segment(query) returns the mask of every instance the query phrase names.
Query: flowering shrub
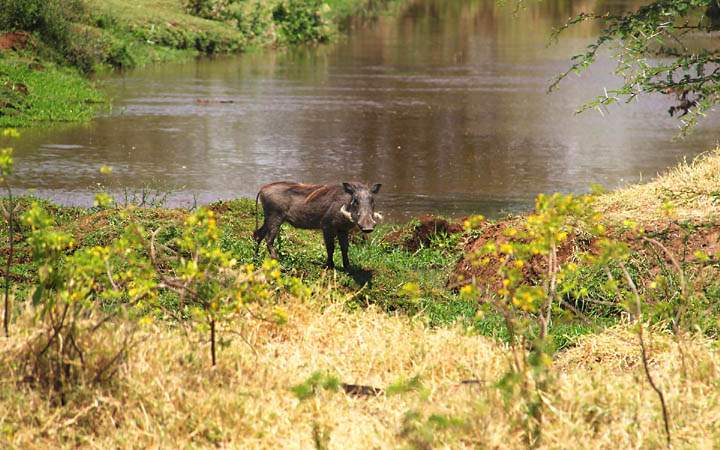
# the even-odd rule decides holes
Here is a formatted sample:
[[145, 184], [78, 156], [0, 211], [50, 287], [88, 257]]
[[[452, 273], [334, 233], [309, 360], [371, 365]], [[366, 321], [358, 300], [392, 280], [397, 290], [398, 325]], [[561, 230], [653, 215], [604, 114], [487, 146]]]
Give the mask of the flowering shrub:
[[[132, 343], [133, 331], [141, 324], [151, 321], [159, 312], [209, 330], [212, 364], [216, 363], [217, 326], [240, 320], [247, 314], [280, 323], [288, 319], [283, 310], [272, 306], [279, 293], [289, 291], [300, 298], [309, 292], [298, 279], [283, 277], [276, 261], [266, 261], [260, 267], [240, 263], [220, 247], [221, 237], [213, 211], [202, 208], [189, 214], [176, 238], [162, 244], [156, 239], [163, 227], [149, 231], [140, 223], [137, 208], [131, 205], [117, 210], [125, 225], [122, 233], [105, 245], [78, 247], [72, 234], [56, 226], [53, 218], [37, 200], [24, 211], [18, 224], [13, 224], [13, 215], [16, 211], [8, 178], [13, 172], [12, 149], [2, 149], [0, 153], [1, 181], [9, 192], [2, 206], [8, 225], [10, 253], [6, 261], [4, 322], [6, 335], [10, 327], [10, 272], [15, 226], [21, 225], [37, 272], [29, 293], [31, 304], [26, 305], [33, 313], [38, 331], [30, 335], [26, 351], [18, 357], [27, 379], [38, 385], [54, 390], [63, 404], [69, 388], [79, 383], [95, 383], [107, 381], [127, 355]], [[121, 328], [126, 331], [123, 341], [102, 343], [98, 333], [108, 326]], [[96, 195], [95, 206], [101, 210], [114, 206], [114, 199], [104, 192]], [[172, 308], [161, 300], [170, 293], [175, 294], [180, 301]], [[116, 319], [130, 314], [139, 319], [119, 323]], [[4, 131], [3, 136], [15, 137], [15, 131]], [[101, 171], [105, 176], [112, 172], [104, 166]]]
[[[488, 264], [491, 259], [499, 261], [498, 275], [500, 280], [484, 305], [503, 316], [509, 336], [513, 355], [509, 372], [500, 380], [499, 387], [509, 396], [519, 394], [526, 405], [524, 422], [528, 444], [536, 445], [541, 436], [543, 404], [543, 393], [551, 388], [552, 342], [547, 333], [554, 313], [561, 313], [559, 287], [563, 283], [563, 289], [570, 289], [566, 282], [577, 269], [577, 264], [569, 260], [561, 261], [558, 254], [559, 248], [572, 235], [583, 233], [597, 236], [606, 232], [592, 208], [593, 197], [557, 194], [549, 195], [542, 194], [537, 197], [534, 213], [528, 216], [520, 226], [506, 228], [503, 242], [488, 242], [471, 257], [473, 264], [482, 265]], [[525, 272], [529, 265], [541, 263], [544, 268], [539, 280], [529, 281]], [[471, 283], [460, 289], [463, 296], [478, 297], [481, 292], [478, 285]], [[485, 218], [471, 216], [464, 225], [470, 230], [480, 227]]]
[[[173, 242], [178, 250], [174, 251], [168, 246], [159, 247], [155, 238], [161, 229], [156, 230], [151, 234], [149, 253], [153, 265], [159, 275], [159, 287], [176, 293], [180, 299], [176, 312], [159, 306], [171, 314], [188, 311], [190, 317], [209, 327], [212, 363], [216, 364], [216, 342], [217, 324], [246, 314], [258, 314], [250, 308], [259, 305], [266, 305], [281, 288], [287, 287], [297, 296], [305, 295], [306, 291], [298, 279], [282, 277], [277, 260], [267, 260], [259, 267], [249, 264], [240, 264], [221, 248], [219, 233], [213, 211], [201, 208], [186, 219], [181, 235]], [[283, 322], [286, 316], [281, 309], [275, 308], [268, 320]]]

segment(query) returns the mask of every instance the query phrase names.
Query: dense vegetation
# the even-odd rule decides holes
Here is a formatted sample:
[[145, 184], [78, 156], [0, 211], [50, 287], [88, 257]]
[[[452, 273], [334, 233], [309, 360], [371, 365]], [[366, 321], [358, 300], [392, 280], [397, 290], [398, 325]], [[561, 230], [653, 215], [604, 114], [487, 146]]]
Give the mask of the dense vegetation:
[[337, 34], [343, 20], [354, 14], [372, 12], [389, 2], [375, 2], [364, 0], [244, 0], [240, 1], [198, 0], [183, 2], [179, 0], [71, 0], [1, 0], [0, 5], [0, 126], [27, 126], [34, 122], [75, 121], [87, 120], [105, 100], [88, 79], [93, 74], [142, 66], [149, 63], [197, 55], [244, 51], [253, 47], [327, 42]]

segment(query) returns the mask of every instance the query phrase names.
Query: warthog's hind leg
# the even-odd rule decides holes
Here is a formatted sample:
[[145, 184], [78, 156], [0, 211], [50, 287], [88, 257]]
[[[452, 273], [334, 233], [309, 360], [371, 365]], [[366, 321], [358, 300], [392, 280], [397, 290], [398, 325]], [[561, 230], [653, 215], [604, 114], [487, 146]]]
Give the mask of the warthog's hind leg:
[[253, 233], [253, 238], [255, 241], [255, 246], [254, 251], [255, 257], [258, 257], [260, 245], [262, 241], [266, 236], [268, 230], [265, 221], [262, 226]]
[[284, 217], [280, 216], [278, 217], [269, 217], [266, 221], [265, 226], [267, 226], [266, 236], [265, 238], [268, 250], [270, 257], [274, 259], [278, 259], [278, 255], [276, 250], [274, 246], [274, 242], [279, 232], [281, 226], [284, 220]]

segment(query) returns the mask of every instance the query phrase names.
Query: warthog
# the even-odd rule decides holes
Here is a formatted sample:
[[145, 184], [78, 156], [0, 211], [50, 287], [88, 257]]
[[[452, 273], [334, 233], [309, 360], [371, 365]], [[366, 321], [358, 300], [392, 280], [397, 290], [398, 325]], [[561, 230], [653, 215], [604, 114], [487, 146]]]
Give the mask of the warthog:
[[[382, 184], [375, 184], [370, 188], [361, 183], [354, 182], [335, 185], [320, 185], [289, 182], [276, 182], [262, 186], [256, 198], [256, 229], [253, 235], [256, 242], [255, 251], [257, 256], [261, 242], [265, 239], [270, 256], [277, 260], [277, 254], [274, 243], [281, 225], [286, 221], [295, 227], [305, 229], [322, 229], [327, 253], [327, 267], [334, 268], [333, 256], [336, 236], [340, 245], [344, 269], [349, 269], [350, 265], [348, 256], [349, 232], [356, 226], [366, 233], [372, 232], [376, 223], [382, 216], [374, 211], [374, 195], [379, 192]], [[264, 224], [258, 229], [257, 204], [259, 200], [262, 204], [264, 215]]]

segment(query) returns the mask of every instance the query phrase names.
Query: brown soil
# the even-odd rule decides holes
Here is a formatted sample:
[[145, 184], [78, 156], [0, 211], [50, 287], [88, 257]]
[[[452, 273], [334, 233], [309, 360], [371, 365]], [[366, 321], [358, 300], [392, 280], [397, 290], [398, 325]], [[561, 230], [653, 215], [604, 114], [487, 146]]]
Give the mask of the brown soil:
[[440, 217], [429, 215], [424, 215], [419, 218], [419, 224], [415, 225], [408, 233], [407, 230], [399, 230], [388, 234], [385, 239], [391, 243], [398, 244], [410, 251], [415, 251], [424, 246], [430, 245], [433, 238], [439, 235], [449, 235], [463, 232], [463, 226], [459, 223], [450, 222]]
[[80, 242], [87, 236], [99, 230], [109, 227], [110, 223], [108, 217], [112, 211], [101, 211], [97, 213], [88, 215], [79, 219], [76, 223], [76, 226], [73, 233], [76, 241]]
[[6, 50], [11, 49], [16, 50], [23, 49], [27, 46], [28, 42], [28, 34], [23, 32], [8, 32], [0, 35], [0, 50]]
[[[114, 210], [104, 210], [80, 218], [75, 222], [72, 230], [68, 230], [73, 233], [76, 242], [80, 242], [89, 235], [101, 230], [105, 230], [112, 231], [114, 227], [110, 222], [110, 218], [117, 214]], [[150, 221], [158, 226], [163, 226], [169, 224], [181, 224], [186, 217], [186, 213], [182, 211], [169, 209], [165, 210], [158, 209], [150, 210], [143, 210], [141, 209], [137, 211], [140, 216], [138, 218], [141, 223]], [[115, 237], [109, 234], [105, 237], [108, 241]], [[115, 227], [116, 232], [121, 232], [121, 228]]]
[[210, 205], [208, 205], [208, 209], [212, 211], [217, 215], [221, 215], [230, 211], [230, 206], [229, 202], [223, 201], [217, 201], [219, 202], [215, 202]]
[[[658, 267], [652, 268], [650, 272], [657, 272], [661, 261], [668, 266], [672, 264], [669, 253], [680, 263], [696, 260], [694, 253], [699, 250], [708, 255], [717, 255], [720, 250], [720, 223], [692, 224], [685, 228], [674, 222], [654, 224], [645, 228], [645, 239], [632, 233], [610, 230], [608, 236], [628, 244], [632, 251], [642, 255]], [[493, 242], [500, 244], [508, 242], [509, 238], [504, 234], [504, 230], [511, 226], [518, 226], [517, 222], [510, 220], [487, 225], [481, 231], [480, 236], [467, 242], [464, 248], [463, 257], [457, 264], [448, 281], [448, 287], [457, 288], [474, 280], [480, 285], [495, 288], [499, 286], [500, 280], [498, 273], [501, 263], [497, 257], [489, 255], [490, 261], [484, 265], [474, 265], [468, 257], [472, 253], [479, 252], [486, 243]], [[596, 241], [571, 235], [558, 250], [559, 263], [570, 261], [582, 252], [595, 252]], [[532, 283], [540, 279], [542, 274], [548, 269], [545, 258], [535, 256], [523, 270], [525, 282]], [[660, 243], [664, 249], [646, 240], [653, 239]]]

